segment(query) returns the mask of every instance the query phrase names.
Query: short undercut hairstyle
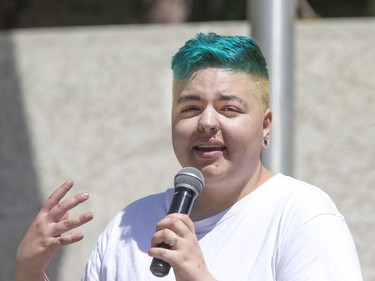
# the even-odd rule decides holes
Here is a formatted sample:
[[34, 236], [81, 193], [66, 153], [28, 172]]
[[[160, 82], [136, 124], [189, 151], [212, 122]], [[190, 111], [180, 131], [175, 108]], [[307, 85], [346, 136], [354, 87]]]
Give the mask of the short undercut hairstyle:
[[171, 66], [175, 83], [188, 80], [194, 72], [207, 68], [220, 68], [235, 72], [239, 72], [247, 74], [252, 78], [255, 83], [255, 90], [258, 97], [261, 108], [264, 110], [269, 107], [269, 76], [266, 61], [260, 48], [252, 37], [246, 36], [224, 36], [213, 33], [198, 33], [196, 37], [186, 42], [172, 58]]

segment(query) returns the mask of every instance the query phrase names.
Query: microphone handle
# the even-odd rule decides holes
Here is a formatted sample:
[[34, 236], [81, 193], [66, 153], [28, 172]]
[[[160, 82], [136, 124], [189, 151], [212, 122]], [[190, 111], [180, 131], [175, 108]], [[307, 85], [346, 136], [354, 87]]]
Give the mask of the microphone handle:
[[[190, 188], [182, 187], [176, 187], [174, 195], [169, 209], [168, 214], [177, 213], [190, 214], [191, 209], [193, 205], [193, 202], [195, 198], [194, 193]], [[155, 276], [159, 277], [163, 277], [169, 274], [170, 269], [171, 265], [163, 260], [154, 257], [150, 266], [150, 270]], [[163, 242], [157, 246], [163, 248], [167, 249], [171, 249], [169, 245]]]
[[193, 202], [195, 198], [194, 193], [190, 188], [182, 187], [177, 187], [174, 194], [170, 207], [168, 211], [168, 214], [175, 213], [190, 214], [191, 209], [193, 205]]
[[[154, 276], [159, 277], [163, 277], [168, 275], [171, 267], [170, 264], [165, 261], [161, 259], [155, 258], [154, 257], [150, 266], [150, 270]], [[157, 246], [160, 247], [168, 249], [170, 248], [169, 245], [165, 244], [166, 243], [162, 243]]]

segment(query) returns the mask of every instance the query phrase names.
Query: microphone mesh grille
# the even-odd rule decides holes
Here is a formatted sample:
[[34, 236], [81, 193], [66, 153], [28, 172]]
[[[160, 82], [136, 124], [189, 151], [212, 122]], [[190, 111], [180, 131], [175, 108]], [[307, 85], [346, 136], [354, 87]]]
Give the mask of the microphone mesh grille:
[[197, 169], [193, 167], [186, 167], [182, 169], [175, 175], [174, 182], [175, 188], [182, 186], [188, 187], [194, 190], [197, 196], [201, 193], [204, 187], [204, 178], [202, 173]]

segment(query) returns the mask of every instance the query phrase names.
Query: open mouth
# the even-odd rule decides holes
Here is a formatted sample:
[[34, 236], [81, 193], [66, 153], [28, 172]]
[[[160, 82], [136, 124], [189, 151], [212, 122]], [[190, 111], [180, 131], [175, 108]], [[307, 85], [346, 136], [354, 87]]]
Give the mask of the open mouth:
[[195, 147], [196, 150], [204, 152], [218, 151], [222, 151], [226, 148], [224, 146], [214, 145], [210, 145], [206, 144], [208, 145], [199, 145]]

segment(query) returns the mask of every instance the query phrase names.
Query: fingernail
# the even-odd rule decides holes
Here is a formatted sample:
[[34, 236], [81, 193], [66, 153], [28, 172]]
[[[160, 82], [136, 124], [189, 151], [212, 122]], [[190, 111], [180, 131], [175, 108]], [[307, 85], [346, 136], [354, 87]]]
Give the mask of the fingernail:
[[82, 197], [86, 199], [89, 198], [89, 193], [85, 192], [86, 193], [81, 193]]
[[88, 212], [84, 214], [85, 219], [87, 220], [91, 220], [94, 216], [92, 212]]

